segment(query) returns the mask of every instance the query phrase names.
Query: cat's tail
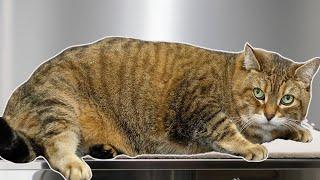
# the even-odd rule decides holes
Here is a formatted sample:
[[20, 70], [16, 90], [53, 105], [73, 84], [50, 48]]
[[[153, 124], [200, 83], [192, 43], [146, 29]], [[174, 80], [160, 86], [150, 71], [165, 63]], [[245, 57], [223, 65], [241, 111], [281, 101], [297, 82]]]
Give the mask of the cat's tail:
[[37, 154], [35, 150], [35, 146], [33, 142], [28, 138], [21, 133], [18, 132], [13, 130], [8, 124], [5, 120], [4, 118], [0, 117], [0, 156], [5, 159], [16, 163], [22, 163], [29, 162], [36, 158]]

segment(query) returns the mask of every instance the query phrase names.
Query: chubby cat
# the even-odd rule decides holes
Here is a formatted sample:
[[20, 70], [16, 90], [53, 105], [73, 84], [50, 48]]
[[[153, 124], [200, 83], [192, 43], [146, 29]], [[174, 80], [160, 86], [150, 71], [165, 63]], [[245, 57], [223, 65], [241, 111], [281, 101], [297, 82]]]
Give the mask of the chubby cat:
[[[285, 58], [276, 53], [254, 48], [246, 44], [243, 51], [235, 53], [210, 50], [180, 43], [153, 42], [127, 38], [114, 37], [104, 39], [88, 45], [69, 48], [40, 66], [27, 81], [15, 90], [8, 103], [0, 123], [0, 156], [14, 162], [28, 162], [40, 155], [46, 157], [52, 168], [60, 172], [68, 179], [91, 179], [91, 169], [80, 157], [87, 154], [99, 157], [113, 157], [120, 153], [135, 156], [141, 154], [192, 154], [213, 151], [218, 151], [241, 156], [247, 160], [259, 161], [267, 158], [267, 150], [261, 143], [280, 138], [304, 142], [312, 141], [311, 133], [301, 125], [307, 114], [311, 93], [311, 82], [320, 64], [320, 59], [316, 58], [299, 64]], [[108, 153], [102, 155], [99, 151]]]

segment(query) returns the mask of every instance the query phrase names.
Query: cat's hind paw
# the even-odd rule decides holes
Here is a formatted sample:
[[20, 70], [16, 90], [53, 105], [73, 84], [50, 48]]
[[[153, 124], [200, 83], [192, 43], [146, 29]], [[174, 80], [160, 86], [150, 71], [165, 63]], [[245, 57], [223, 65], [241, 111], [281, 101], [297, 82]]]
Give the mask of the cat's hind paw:
[[250, 146], [244, 150], [244, 153], [242, 155], [245, 160], [250, 161], [261, 161], [266, 159], [268, 155], [268, 151], [266, 147], [262, 145], [258, 144], [252, 144], [254, 145]]
[[96, 144], [98, 145], [93, 145], [89, 150], [89, 155], [94, 158], [99, 159], [110, 159], [115, 157], [120, 154], [122, 154], [119, 151], [112, 146], [107, 144]]

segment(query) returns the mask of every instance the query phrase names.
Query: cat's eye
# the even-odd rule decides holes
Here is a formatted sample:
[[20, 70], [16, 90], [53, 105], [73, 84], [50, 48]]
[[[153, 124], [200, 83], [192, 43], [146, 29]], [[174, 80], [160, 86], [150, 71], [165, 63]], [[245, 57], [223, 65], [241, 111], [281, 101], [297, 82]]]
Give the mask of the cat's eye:
[[253, 91], [254, 96], [258, 99], [260, 100], [264, 100], [265, 98], [265, 93], [259, 88], [254, 88]]
[[280, 103], [287, 106], [293, 103], [294, 100], [294, 96], [292, 95], [286, 94], [288, 95], [284, 95], [281, 99]]

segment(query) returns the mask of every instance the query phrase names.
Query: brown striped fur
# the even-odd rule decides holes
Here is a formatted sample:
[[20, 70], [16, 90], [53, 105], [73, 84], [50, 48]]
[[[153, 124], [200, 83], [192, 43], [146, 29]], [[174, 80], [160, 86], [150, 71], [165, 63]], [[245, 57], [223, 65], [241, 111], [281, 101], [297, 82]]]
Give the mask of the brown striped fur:
[[[153, 42], [127, 38], [106, 38], [93, 44], [70, 48], [39, 67], [27, 82], [21, 85], [13, 94], [8, 103], [4, 116], [11, 128], [29, 138], [43, 150], [43, 154], [53, 167], [69, 179], [89, 179], [91, 175], [88, 167], [78, 156], [87, 154], [93, 146], [100, 144], [111, 151], [113, 156], [120, 152], [131, 156], [154, 153], [167, 154], [191, 154], [216, 150], [242, 156], [248, 160], [261, 160], [267, 157], [267, 151], [264, 146], [257, 144], [277, 138], [284, 138], [308, 142], [312, 137], [299, 123], [305, 118], [310, 98], [310, 81], [297, 77], [297, 69], [303, 65], [285, 59], [277, 54], [259, 49], [253, 49], [247, 45], [245, 51], [237, 53], [215, 51], [179, 43]], [[278, 117], [285, 117], [295, 120], [295, 126], [279, 126], [254, 122], [255, 113], [261, 115], [265, 113], [276, 113]], [[280, 107], [276, 102], [290, 87], [298, 102], [290, 107]], [[269, 101], [259, 102], [252, 94], [252, 89], [257, 85], [267, 93]], [[259, 70], [244, 65], [246, 52], [250, 55], [251, 60], [258, 59]], [[319, 67], [319, 59], [315, 66]], [[253, 122], [246, 127], [248, 121]]]

